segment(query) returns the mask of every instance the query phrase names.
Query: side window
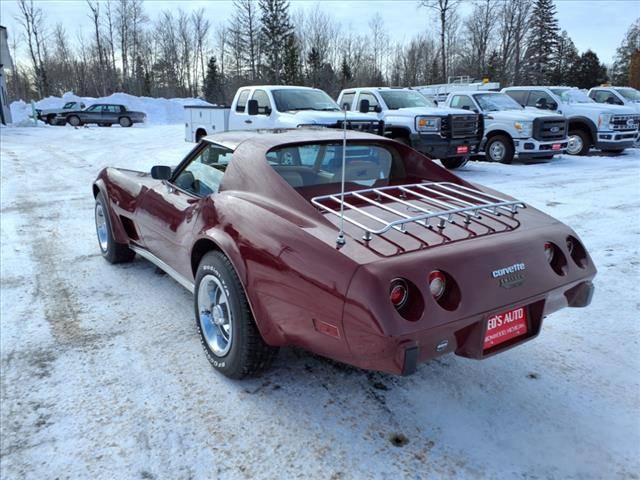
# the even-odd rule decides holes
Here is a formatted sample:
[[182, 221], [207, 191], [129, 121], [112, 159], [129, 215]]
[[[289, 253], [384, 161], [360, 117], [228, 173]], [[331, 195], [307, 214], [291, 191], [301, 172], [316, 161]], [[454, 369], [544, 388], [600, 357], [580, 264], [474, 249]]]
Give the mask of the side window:
[[[374, 112], [379, 105], [379, 103], [376, 98], [372, 93], [366, 92], [362, 92], [359, 96], [358, 103], [360, 104], [361, 101], [365, 99], [369, 101], [369, 112]], [[358, 104], [358, 108], [359, 110], [359, 106]]]
[[175, 185], [181, 189], [201, 197], [217, 193], [225, 171], [232, 158], [232, 151], [213, 145], [207, 145], [184, 167], [174, 180]]
[[103, 111], [111, 113], [120, 113], [121, 111], [121, 107], [117, 105], [108, 105], [103, 108]]
[[529, 92], [526, 90], [513, 90], [504, 92], [522, 106], [526, 106], [526, 102]]
[[240, 92], [236, 106], [236, 112], [243, 113], [245, 110], [246, 105], [250, 91], [248, 90], [244, 90]]
[[527, 101], [526, 105], [532, 107], [540, 106], [545, 105], [550, 106], [556, 105], [556, 103], [550, 95], [544, 91], [532, 90]]
[[616, 104], [623, 104], [615, 95], [610, 92], [599, 90], [601, 91], [596, 91], [594, 100], [599, 103]]
[[344, 93], [341, 100], [340, 105], [341, 108], [344, 108], [345, 103], [347, 105], [347, 109], [351, 109], [353, 105], [355, 94], [354, 92], [350, 92], [348, 93]]
[[451, 108], [457, 108], [469, 110], [477, 110], [477, 108], [473, 101], [469, 96], [465, 95], [457, 95], [452, 98]]
[[258, 114], [263, 115], [269, 115], [271, 112], [271, 107], [269, 98], [266, 92], [262, 90], [255, 90], [252, 99], [258, 101]]
[[101, 105], [92, 105], [86, 110], [88, 111], [97, 113], [102, 111], [103, 106]]

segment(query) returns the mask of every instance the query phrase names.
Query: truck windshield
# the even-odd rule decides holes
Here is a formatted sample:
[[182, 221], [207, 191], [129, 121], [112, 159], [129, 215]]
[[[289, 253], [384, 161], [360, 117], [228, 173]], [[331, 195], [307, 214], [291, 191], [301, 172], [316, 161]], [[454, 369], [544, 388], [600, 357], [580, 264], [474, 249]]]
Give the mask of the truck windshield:
[[327, 111], [339, 111], [340, 109], [336, 103], [324, 92], [319, 90], [303, 89], [280, 89], [271, 91], [275, 102], [276, 109], [281, 112], [306, 110]]
[[395, 110], [403, 108], [419, 108], [423, 107], [430, 108], [436, 107], [435, 103], [426, 99], [424, 96], [417, 92], [408, 90], [387, 90], [383, 91], [379, 91], [380, 94], [387, 106], [391, 110]]
[[[331, 185], [340, 188], [342, 172], [342, 143], [337, 144], [311, 144], [292, 146], [275, 149], [267, 153], [267, 161], [282, 178], [294, 188], [321, 185]], [[371, 186], [382, 183], [387, 183], [391, 174], [395, 156], [392, 151], [382, 146], [374, 144], [350, 144], [346, 146], [345, 157], [345, 180], [347, 184], [355, 184], [359, 186]]]
[[637, 90], [633, 88], [627, 87], [623, 88], [616, 88], [615, 90], [626, 99], [633, 102], [640, 102], [640, 92]]
[[580, 90], [573, 88], [554, 88], [550, 89], [553, 93], [560, 97], [561, 101], [565, 103], [595, 103], [587, 94]]
[[473, 96], [483, 111], [494, 111], [513, 110], [515, 109], [520, 110], [524, 108], [508, 95], [501, 93], [486, 93], [482, 94], [477, 94]]

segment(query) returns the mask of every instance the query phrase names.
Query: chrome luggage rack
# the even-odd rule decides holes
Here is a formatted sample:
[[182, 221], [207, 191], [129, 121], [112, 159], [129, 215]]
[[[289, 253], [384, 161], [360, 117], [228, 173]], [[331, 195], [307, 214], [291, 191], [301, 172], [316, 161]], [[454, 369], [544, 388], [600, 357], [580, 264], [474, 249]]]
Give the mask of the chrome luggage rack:
[[[456, 224], [456, 218], [461, 219], [466, 226], [474, 219], [481, 219], [481, 213], [497, 216], [506, 215], [513, 217], [518, 213], [518, 208], [527, 208], [523, 202], [504, 199], [478, 190], [449, 182], [420, 183], [373, 188], [344, 192], [343, 198], [341, 193], [313, 197], [310, 202], [321, 210], [342, 218], [346, 222], [364, 230], [363, 239], [370, 242], [372, 234], [380, 235], [393, 229], [403, 233], [407, 233], [406, 225], [413, 222], [430, 229], [437, 228], [441, 230], [445, 228], [447, 223]], [[376, 226], [365, 225], [364, 220], [356, 220], [348, 213], [356, 213], [372, 221]], [[395, 203], [412, 212], [421, 212], [417, 215], [410, 215], [399, 210], [397, 205], [390, 206]], [[327, 203], [337, 203], [336, 209], [329, 207]], [[382, 212], [369, 208], [365, 210], [365, 206], [374, 206]], [[340, 205], [343, 201], [343, 213], [341, 216]], [[430, 219], [436, 219], [435, 225], [430, 223]], [[392, 219], [383, 219], [381, 214]]]

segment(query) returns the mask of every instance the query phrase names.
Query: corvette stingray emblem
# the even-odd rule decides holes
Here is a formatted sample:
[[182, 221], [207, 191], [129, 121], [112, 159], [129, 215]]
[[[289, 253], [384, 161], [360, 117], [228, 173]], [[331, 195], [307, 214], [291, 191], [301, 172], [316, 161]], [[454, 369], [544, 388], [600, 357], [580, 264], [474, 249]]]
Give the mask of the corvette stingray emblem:
[[492, 277], [499, 279], [499, 286], [506, 289], [509, 289], [523, 285], [525, 277], [523, 272], [527, 269], [524, 263], [517, 263], [506, 267], [492, 271]]

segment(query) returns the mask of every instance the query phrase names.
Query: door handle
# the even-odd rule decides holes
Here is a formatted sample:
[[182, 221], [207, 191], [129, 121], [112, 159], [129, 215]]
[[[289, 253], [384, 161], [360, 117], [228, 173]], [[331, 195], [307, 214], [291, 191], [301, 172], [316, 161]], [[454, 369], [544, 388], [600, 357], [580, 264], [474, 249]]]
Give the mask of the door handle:
[[244, 123], [249, 124], [253, 123], [251, 122], [253, 121], [248, 119], [244, 121]]

